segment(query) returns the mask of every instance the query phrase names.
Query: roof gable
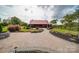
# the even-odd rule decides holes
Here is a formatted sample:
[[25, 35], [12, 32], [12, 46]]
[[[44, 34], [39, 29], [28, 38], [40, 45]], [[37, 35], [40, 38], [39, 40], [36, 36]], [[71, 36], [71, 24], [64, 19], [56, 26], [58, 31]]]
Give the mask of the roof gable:
[[30, 24], [48, 24], [48, 21], [46, 20], [32, 20], [31, 19]]

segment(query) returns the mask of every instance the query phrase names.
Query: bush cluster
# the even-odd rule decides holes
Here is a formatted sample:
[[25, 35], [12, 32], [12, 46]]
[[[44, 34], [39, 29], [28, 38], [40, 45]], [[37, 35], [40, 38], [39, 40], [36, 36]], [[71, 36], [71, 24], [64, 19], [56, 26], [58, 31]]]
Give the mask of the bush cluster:
[[10, 25], [8, 28], [9, 31], [12, 32], [20, 31], [20, 26], [18, 25]]

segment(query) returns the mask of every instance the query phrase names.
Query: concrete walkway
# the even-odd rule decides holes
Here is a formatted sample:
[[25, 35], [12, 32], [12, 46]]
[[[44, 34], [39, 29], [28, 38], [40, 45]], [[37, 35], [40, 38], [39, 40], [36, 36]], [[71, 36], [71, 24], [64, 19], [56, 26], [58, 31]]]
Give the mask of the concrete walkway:
[[51, 35], [49, 32], [49, 30], [45, 29], [44, 30], [44, 31], [40, 33], [31, 33], [27, 32], [29, 33], [25, 32], [27, 33], [20, 32], [16, 33], [12, 33], [11, 32], [10, 37], [6, 38], [7, 39], [0, 40], [0, 52], [12, 52], [14, 49], [14, 47], [22, 48], [23, 49], [28, 49], [26, 48], [30, 49], [36, 47], [34, 48], [41, 49], [47, 49], [52, 50], [53, 53], [54, 51], [61, 52], [76, 52], [78, 48], [78, 44], [64, 40], [55, 36]]

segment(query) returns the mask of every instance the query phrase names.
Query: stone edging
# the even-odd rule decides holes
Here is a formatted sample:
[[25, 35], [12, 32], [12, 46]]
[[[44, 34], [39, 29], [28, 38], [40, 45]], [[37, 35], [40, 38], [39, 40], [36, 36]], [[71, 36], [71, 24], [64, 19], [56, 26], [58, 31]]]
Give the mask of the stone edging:
[[5, 32], [7, 33], [0, 33], [0, 39], [3, 39], [9, 37], [9, 32]]
[[52, 32], [50, 31], [51, 34], [58, 37], [66, 40], [72, 42], [79, 43], [78, 39], [77, 41], [75, 37], [74, 39], [71, 35], [67, 35], [62, 33], [56, 32]]

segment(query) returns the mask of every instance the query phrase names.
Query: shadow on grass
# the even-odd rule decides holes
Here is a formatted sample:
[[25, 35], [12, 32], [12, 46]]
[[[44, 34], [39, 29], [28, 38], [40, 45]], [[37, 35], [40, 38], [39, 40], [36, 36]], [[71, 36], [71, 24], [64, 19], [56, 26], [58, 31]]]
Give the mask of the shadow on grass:
[[63, 39], [68, 41], [73, 42], [79, 44], [79, 40], [76, 39], [78, 38], [73, 38], [67, 35], [62, 35], [64, 34], [54, 32], [50, 32], [51, 34], [55, 36]]

